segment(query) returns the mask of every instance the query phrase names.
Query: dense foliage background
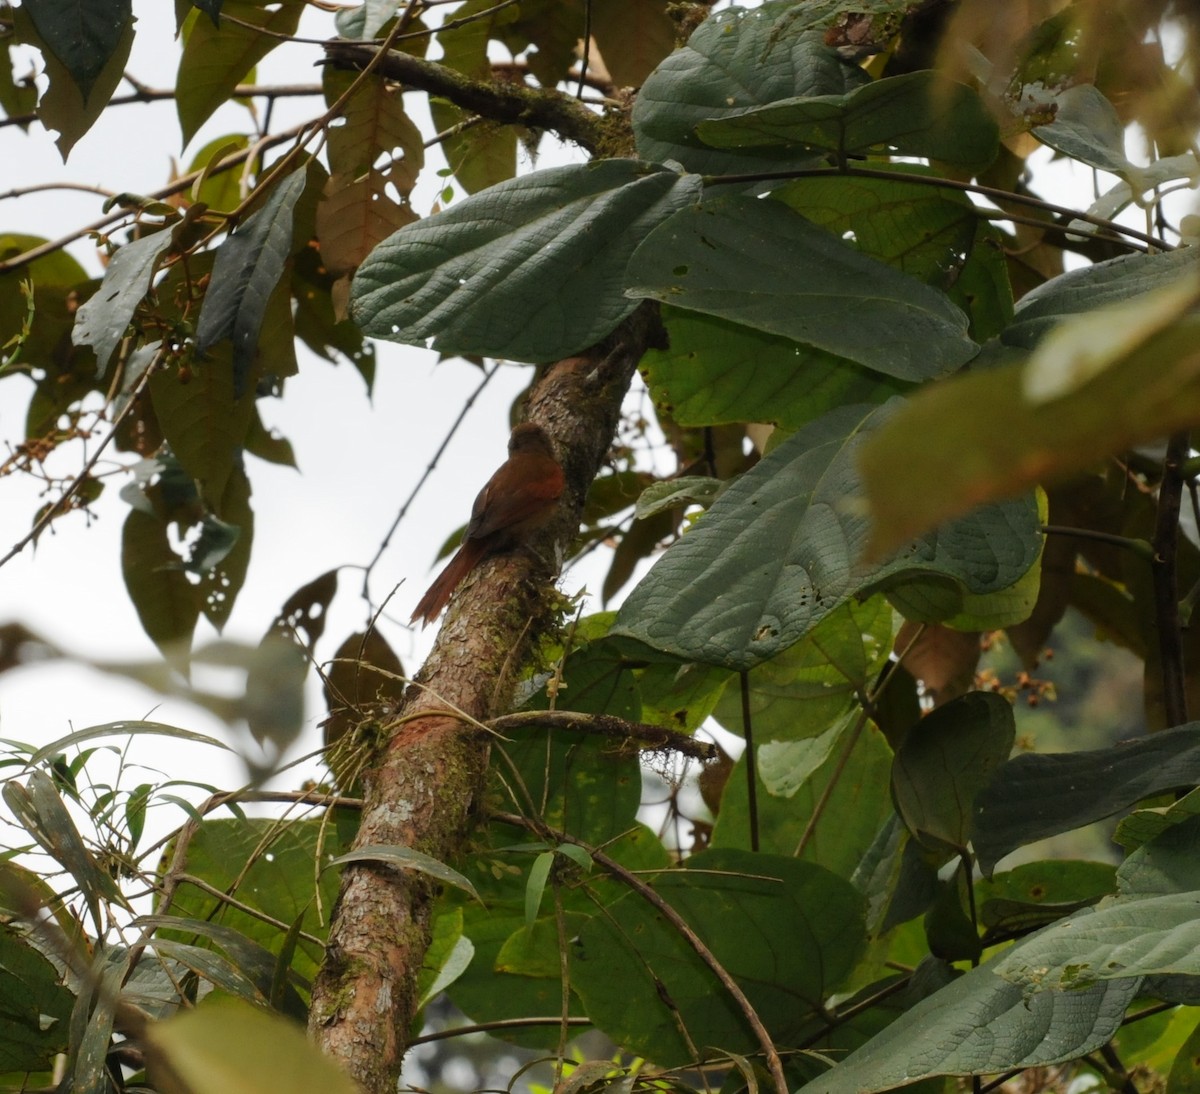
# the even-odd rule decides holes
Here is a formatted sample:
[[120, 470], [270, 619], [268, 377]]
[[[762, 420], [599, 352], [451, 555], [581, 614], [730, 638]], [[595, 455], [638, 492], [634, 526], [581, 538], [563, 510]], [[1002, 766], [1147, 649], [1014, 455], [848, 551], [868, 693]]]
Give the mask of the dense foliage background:
[[[447, 1020], [541, 1054], [558, 1089], [793, 1089], [856, 1094], [896, 1088], [1192, 1090], [1200, 1035], [1196, 724], [1197, 463], [1189, 430], [1200, 417], [1194, 190], [1200, 175], [1194, 12], [1167, 2], [990, 4], [936, 0], [773, 0], [746, 8], [652, 0], [373, 0], [348, 8], [306, 0], [177, 0], [177, 85], [157, 92], [123, 73], [138, 26], [130, 0], [27, 0], [0, 8], [4, 125], [54, 133], [65, 158], [99, 118], [156, 95], [174, 101], [188, 160], [155, 194], [108, 194], [96, 219], [44, 240], [0, 222], [0, 380], [23, 395], [3, 474], [42, 479], [47, 494], [0, 566], [79, 513], [121, 512], [120, 575], [161, 662], [133, 665], [74, 650], [113, 674], [221, 717], [251, 765], [241, 789], [141, 767], [137, 749], [153, 736], [226, 748], [189, 726], [130, 720], [6, 742], [7, 851], [0, 874], [0, 1068], [10, 1089], [393, 1090], [405, 1051]], [[315, 354], [375, 377], [374, 338], [430, 348], [449, 358], [530, 365], [517, 411], [547, 428], [568, 477], [560, 515], [531, 554], [489, 560], [452, 605], [428, 662], [408, 689], [385, 596], [336, 567], [300, 585], [250, 643], [220, 640], [255, 555], [255, 468], [293, 461], [291, 441], [264, 423]], [[322, 781], [279, 780], [315, 677], [328, 708]], [[604, 546], [603, 599], [627, 593], [615, 613], [549, 593], [547, 560], [592, 557]], [[256, 85], [256, 65], [284, 42], [322, 63], [319, 85]], [[0, 627], [0, 670], [68, 657], [21, 619]], [[192, 148], [200, 128], [228, 101], [253, 102], [244, 128]], [[1064, 163], [1093, 172], [1093, 195], [1046, 197]], [[324, 103], [299, 125], [276, 126], [273, 103], [320, 94]], [[325, 630], [334, 598], [359, 603], [365, 623], [349, 635]], [[105, 259], [95, 278], [69, 249], [90, 236]], [[524, 1083], [523, 1064], [493, 1065], [475, 1083]], [[518, 173], [519, 150], [571, 148]]]

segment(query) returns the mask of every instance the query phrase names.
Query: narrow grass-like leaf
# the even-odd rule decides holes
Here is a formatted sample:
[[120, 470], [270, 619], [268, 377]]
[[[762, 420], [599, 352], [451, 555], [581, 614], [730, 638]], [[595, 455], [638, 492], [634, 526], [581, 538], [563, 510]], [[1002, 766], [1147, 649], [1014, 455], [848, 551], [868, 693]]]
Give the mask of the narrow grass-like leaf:
[[330, 861], [329, 866], [342, 865], [354, 862], [379, 862], [402, 869], [414, 870], [428, 875], [443, 883], [459, 888], [475, 899], [480, 899], [474, 887], [467, 878], [438, 860], [407, 847], [391, 845], [368, 845], [346, 853]]

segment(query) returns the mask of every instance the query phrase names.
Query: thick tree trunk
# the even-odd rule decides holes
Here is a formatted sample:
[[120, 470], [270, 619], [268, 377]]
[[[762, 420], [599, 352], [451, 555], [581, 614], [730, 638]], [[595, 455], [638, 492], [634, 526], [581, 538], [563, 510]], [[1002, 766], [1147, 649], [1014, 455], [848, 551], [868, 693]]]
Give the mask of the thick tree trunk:
[[[481, 721], [505, 711], [532, 638], [552, 617], [533, 553], [516, 552], [484, 561], [455, 601], [418, 680], [422, 687], [411, 687], [377, 765], [364, 777], [365, 805], [355, 846], [402, 844], [444, 861], [453, 860], [469, 834], [487, 771], [488, 736], [445, 711], [451, 707]], [[430, 918], [436, 888], [426, 876], [369, 863], [345, 868], [324, 964], [314, 987], [309, 1029], [317, 1043], [373, 1094], [394, 1092], [417, 1002], [417, 979], [430, 938]], [[560, 559], [576, 534], [586, 492], [609, 449], [629, 382], [644, 351], [664, 340], [656, 307], [646, 303], [624, 321], [603, 345], [550, 367], [531, 392], [527, 417], [546, 428], [564, 468], [567, 484], [558, 515], [533, 546], [542, 559]]]

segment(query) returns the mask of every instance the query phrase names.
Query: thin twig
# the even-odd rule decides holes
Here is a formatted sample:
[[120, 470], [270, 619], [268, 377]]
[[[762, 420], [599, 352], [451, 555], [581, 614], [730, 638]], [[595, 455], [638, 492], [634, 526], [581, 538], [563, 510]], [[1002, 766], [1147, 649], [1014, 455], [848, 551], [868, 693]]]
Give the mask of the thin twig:
[[[323, 90], [320, 84], [267, 85], [239, 84], [232, 91], [231, 98], [263, 97], [272, 100], [277, 98], [319, 95]], [[125, 79], [135, 87], [135, 92], [111, 98], [105, 109], [110, 107], [175, 99], [178, 93], [176, 89], [170, 88], [156, 89], [140, 84], [126, 74]], [[27, 125], [39, 120], [36, 111], [23, 114], [0, 118], [0, 128], [12, 125]]]
[[[0, 274], [25, 266], [37, 259], [56, 252], [79, 239], [102, 230], [130, 215], [127, 209], [118, 210], [55, 240], [47, 241], [11, 258], [0, 261]], [[189, 189], [204, 173], [205, 168], [198, 168], [148, 195], [152, 199], [161, 200]], [[209, 172], [210, 177], [223, 173], [239, 165], [255, 153], [252, 147], [231, 154]], [[276, 134], [259, 146], [263, 148], [282, 143], [302, 133], [311, 123], [306, 122]]]
[[130, 413], [162, 361], [165, 352], [161, 347], [129, 394], [128, 400], [112, 421], [108, 432], [101, 440], [92, 454], [55, 503], [46, 507], [26, 535], [16, 542], [6, 555], [0, 558], [0, 569], [19, 554], [44, 531], [51, 522], [66, 511], [66, 504], [79, 491], [90, 476], [100, 457], [114, 437], [120, 425]]
[[418, 481], [404, 502], [373, 557], [365, 569], [362, 593], [364, 599], [370, 602], [369, 582], [373, 570], [390, 544], [391, 540], [407, 513], [462, 424], [466, 416], [478, 398], [499, 370], [499, 363], [493, 363], [473, 392], [467, 397], [456, 418]]
[[752, 726], [748, 671], [743, 669], [739, 674], [741, 701], [742, 728], [745, 745], [748, 797], [750, 847], [753, 852], [759, 852], [759, 823], [757, 803], [757, 768]]

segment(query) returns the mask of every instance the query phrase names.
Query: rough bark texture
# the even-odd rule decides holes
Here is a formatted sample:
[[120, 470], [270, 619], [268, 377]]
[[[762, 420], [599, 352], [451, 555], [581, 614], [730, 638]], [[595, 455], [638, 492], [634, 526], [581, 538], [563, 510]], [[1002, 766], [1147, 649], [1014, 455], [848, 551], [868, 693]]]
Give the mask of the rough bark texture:
[[[664, 341], [656, 306], [642, 304], [601, 346], [550, 367], [531, 391], [527, 416], [549, 433], [566, 474], [566, 488], [555, 518], [533, 544], [534, 551], [499, 555], [482, 563], [456, 596], [416, 686], [410, 688], [381, 758], [364, 778], [365, 802], [356, 847], [377, 844], [405, 845], [442, 860], [453, 860], [470, 831], [486, 775], [489, 751], [487, 735], [442, 712], [448, 704], [481, 721], [504, 711], [532, 639], [553, 618], [545, 590], [547, 561], [561, 558], [575, 536], [586, 492], [607, 454], [633, 372], [646, 349]], [[394, 1091], [417, 1001], [416, 982], [430, 938], [431, 907], [437, 891], [425, 876], [374, 865], [347, 866], [332, 924], [325, 963], [314, 986], [309, 1028], [313, 1038], [372, 1094]]]

